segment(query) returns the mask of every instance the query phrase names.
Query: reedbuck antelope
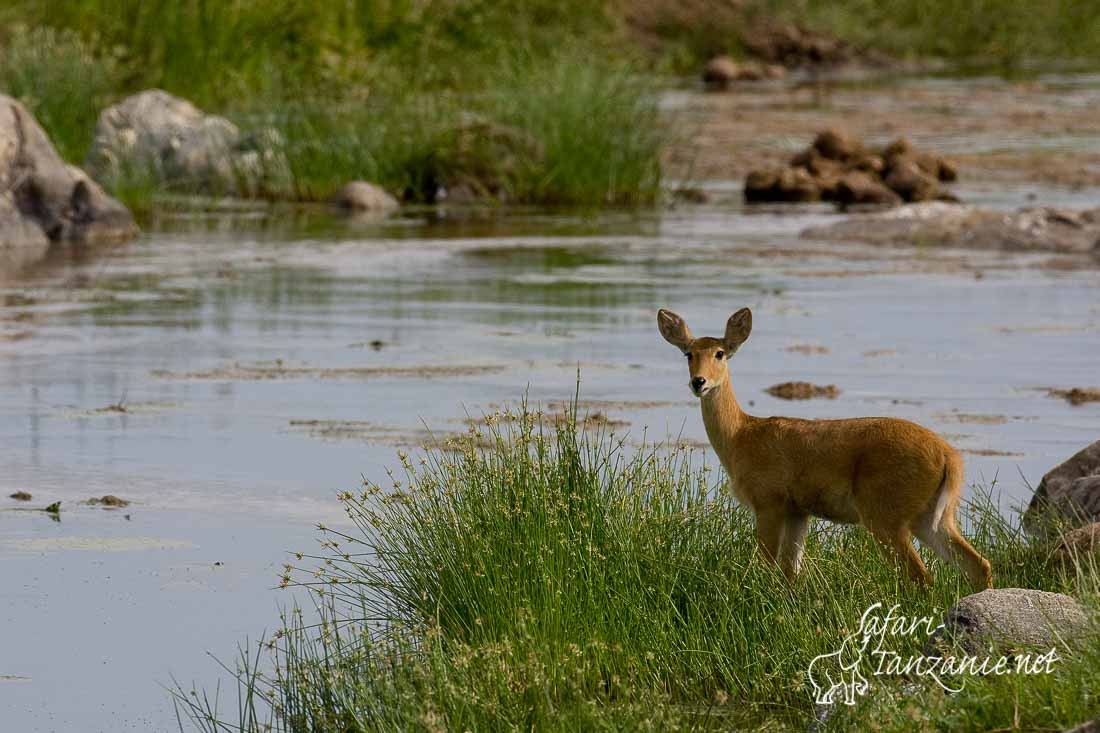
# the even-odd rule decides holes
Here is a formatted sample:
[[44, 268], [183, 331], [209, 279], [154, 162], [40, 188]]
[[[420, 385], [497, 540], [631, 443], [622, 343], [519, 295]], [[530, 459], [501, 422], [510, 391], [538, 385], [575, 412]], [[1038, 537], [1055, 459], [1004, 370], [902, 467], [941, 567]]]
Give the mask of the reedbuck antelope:
[[758, 544], [765, 557], [777, 563], [791, 581], [797, 576], [810, 517], [864, 525], [880, 543], [895, 553], [913, 579], [925, 585], [932, 579], [911, 541], [914, 534], [943, 558], [959, 565], [976, 588], [992, 588], [990, 564], [960, 535], [955, 516], [964, 478], [962, 458], [956, 450], [932, 431], [903, 419], [880, 417], [828, 420], [750, 416], [741, 410], [729, 380], [728, 361], [748, 338], [753, 324], [749, 308], [741, 308], [728, 319], [723, 338], [694, 337], [682, 317], [663, 309], [656, 314], [661, 335], [687, 356], [691, 391], [700, 398], [703, 421], [711, 444], [725, 468], [733, 494], [755, 513]]

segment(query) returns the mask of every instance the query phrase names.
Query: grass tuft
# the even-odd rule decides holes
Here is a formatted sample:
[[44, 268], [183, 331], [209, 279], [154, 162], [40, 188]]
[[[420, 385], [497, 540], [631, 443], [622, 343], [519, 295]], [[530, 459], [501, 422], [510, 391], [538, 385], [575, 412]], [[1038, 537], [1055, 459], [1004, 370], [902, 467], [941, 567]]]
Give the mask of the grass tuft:
[[[810, 536], [804, 573], [793, 588], [756, 554], [752, 518], [720, 492], [721, 478], [680, 445], [632, 446], [610, 432], [588, 430], [575, 414], [553, 428], [528, 409], [494, 414], [465, 441], [417, 459], [399, 453], [401, 468], [388, 484], [341, 495], [354, 530], [322, 529], [321, 551], [287, 568], [282, 584], [309, 589], [320, 611], [317, 625], [295, 610], [268, 644], [270, 658], [245, 651], [236, 673], [245, 705], [233, 726], [207, 697], [178, 690], [177, 703], [190, 725], [199, 730], [364, 731], [387, 730], [666, 730], [803, 727], [814, 712], [806, 672], [813, 657], [836, 650], [871, 603], [899, 604], [907, 616], [939, 615], [969, 590], [956, 570], [928, 558], [937, 582], [928, 592], [910, 587], [861, 528], [818, 525]], [[1048, 680], [982, 679], [947, 701], [930, 700], [920, 711], [929, 728], [976, 729], [1011, 725], [1015, 699], [1035, 726], [1061, 727], [1093, 715], [1099, 636]], [[993, 562], [997, 585], [1085, 593], [1078, 577], [1049, 572], [1046, 545], [1030, 541], [1002, 516], [986, 493], [965, 510], [973, 543]], [[901, 730], [913, 713], [888, 680], [875, 680], [884, 689], [874, 702], [840, 718]], [[898, 653], [917, 653], [923, 640], [913, 637], [911, 645]]]
[[97, 117], [112, 91], [120, 82], [119, 66], [115, 57], [97, 53], [93, 44], [85, 41], [74, 32], [44, 27], [29, 28], [22, 25], [17, 25], [6, 31], [7, 40], [0, 39], [0, 90], [21, 101], [49, 134], [60, 155], [68, 161], [82, 161], [90, 145]]

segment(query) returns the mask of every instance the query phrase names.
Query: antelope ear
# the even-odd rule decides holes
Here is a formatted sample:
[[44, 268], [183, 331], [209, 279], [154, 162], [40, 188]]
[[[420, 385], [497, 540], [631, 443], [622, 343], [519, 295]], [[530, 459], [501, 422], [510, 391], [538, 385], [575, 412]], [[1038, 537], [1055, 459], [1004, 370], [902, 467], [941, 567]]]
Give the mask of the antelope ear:
[[752, 316], [749, 308], [741, 308], [730, 317], [727, 322], [725, 332], [724, 339], [727, 350], [731, 352], [736, 351], [748, 338], [752, 329]]
[[660, 333], [667, 341], [682, 351], [686, 351], [693, 337], [686, 323], [679, 315], [664, 309], [660, 309], [657, 314], [657, 322]]

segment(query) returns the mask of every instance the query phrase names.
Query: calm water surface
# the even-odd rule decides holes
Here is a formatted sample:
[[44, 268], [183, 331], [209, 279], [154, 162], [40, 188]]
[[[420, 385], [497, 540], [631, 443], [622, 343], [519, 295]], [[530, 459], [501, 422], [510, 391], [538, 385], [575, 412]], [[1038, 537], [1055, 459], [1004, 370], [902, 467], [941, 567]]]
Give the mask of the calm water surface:
[[[632, 432], [706, 440], [681, 356], [656, 334], [654, 311], [663, 305], [684, 314], [697, 334], [718, 335], [732, 310], [752, 306], [756, 331], [733, 362], [733, 383], [749, 412], [814, 417], [890, 415], [914, 419], [941, 431], [967, 453], [969, 481], [995, 487], [1005, 511], [1022, 502], [1046, 469], [1097, 437], [1100, 407], [1074, 407], [1046, 395], [1045, 387], [1096, 386], [1100, 338], [1100, 274], [1042, 268], [1043, 256], [844, 247], [800, 240], [798, 231], [834, 216], [825, 209], [748, 213], [731, 204], [643, 214], [573, 215], [483, 211], [416, 213], [381, 222], [357, 222], [284, 211], [189, 214], [162, 219], [140, 240], [81, 262], [54, 263], [0, 297], [0, 622], [0, 728], [13, 731], [174, 730], [175, 720], [165, 688], [173, 679], [210, 685], [220, 675], [206, 652], [231, 661], [238, 642], [272, 628], [290, 596], [273, 588], [288, 551], [313, 548], [315, 524], [342, 521], [335, 493], [366, 478], [382, 480], [398, 448], [420, 444], [426, 428], [440, 435], [463, 430], [463, 418], [523, 396], [542, 403], [571, 396], [579, 367], [582, 398]], [[834, 400], [783, 403], [763, 391], [788, 379], [836, 384], [843, 392]], [[1019, 206], [1027, 190], [965, 191], [966, 198], [998, 206]], [[5, 497], [17, 489], [33, 493], [32, 507], [62, 501], [60, 522]], [[106, 510], [80, 503], [109, 492], [133, 502], [124, 509]], [[1044, 202], [1088, 203], [1097, 192], [1046, 192]]]

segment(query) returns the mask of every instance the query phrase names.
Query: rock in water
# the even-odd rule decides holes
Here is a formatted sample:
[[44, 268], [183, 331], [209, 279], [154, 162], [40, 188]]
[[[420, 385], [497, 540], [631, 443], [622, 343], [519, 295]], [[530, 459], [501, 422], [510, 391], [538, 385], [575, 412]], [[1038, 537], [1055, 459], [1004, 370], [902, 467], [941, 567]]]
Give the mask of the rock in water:
[[386, 212], [396, 209], [399, 205], [396, 199], [380, 187], [366, 181], [351, 181], [344, 186], [337, 195], [335, 202], [338, 206], [349, 211], [364, 212]]
[[0, 94], [0, 272], [17, 269], [41, 257], [52, 242], [87, 243], [126, 239], [136, 235], [137, 230], [130, 212], [120, 203], [108, 195], [80, 169], [65, 163], [53, 147], [46, 134], [22, 104], [10, 97]]
[[1030, 589], [1007, 588], [986, 590], [962, 598], [944, 615], [944, 628], [929, 638], [925, 648], [925, 654], [935, 654], [956, 645], [967, 654], [980, 655], [989, 653], [1004, 654], [1016, 651], [1045, 651], [1077, 636], [1088, 628], [1089, 621], [1084, 607], [1073, 598], [1062, 594]]
[[1080, 451], [1044, 475], [1023, 517], [1023, 524], [1028, 531], [1035, 532], [1043, 529], [1044, 520], [1051, 517], [1068, 520], [1077, 524], [1100, 521], [1100, 441], [1096, 441]]
[[728, 56], [718, 56], [709, 60], [704, 67], [702, 74], [702, 79], [706, 88], [712, 91], [722, 91], [728, 89], [731, 83], [737, 79], [740, 71], [739, 65]]
[[864, 204], [881, 205], [896, 205], [901, 203], [901, 198], [896, 192], [867, 173], [857, 170], [844, 174], [836, 185], [832, 199], [841, 204], [860, 205]]
[[243, 135], [233, 123], [223, 117], [206, 114], [189, 102], [158, 89], [139, 92], [100, 113], [86, 166], [97, 180], [112, 182], [126, 176], [148, 176], [156, 181], [169, 183], [184, 190], [211, 193], [252, 193], [284, 184], [289, 174], [278, 133], [270, 129], [254, 135]]
[[[956, 180], [958, 172], [953, 164], [939, 156], [916, 150], [907, 139], [901, 138], [880, 149], [872, 149], [839, 128], [828, 128], [818, 133], [810, 146], [792, 157], [786, 168], [757, 170], [750, 172], [746, 180], [744, 193], [746, 202], [828, 200], [843, 206], [850, 205], [896, 206], [901, 203], [936, 200], [955, 201], [955, 196], [941, 187], [939, 182]], [[796, 180], [799, 184], [795, 190], [789, 185]], [[796, 189], [802, 195], [793, 195]]]

